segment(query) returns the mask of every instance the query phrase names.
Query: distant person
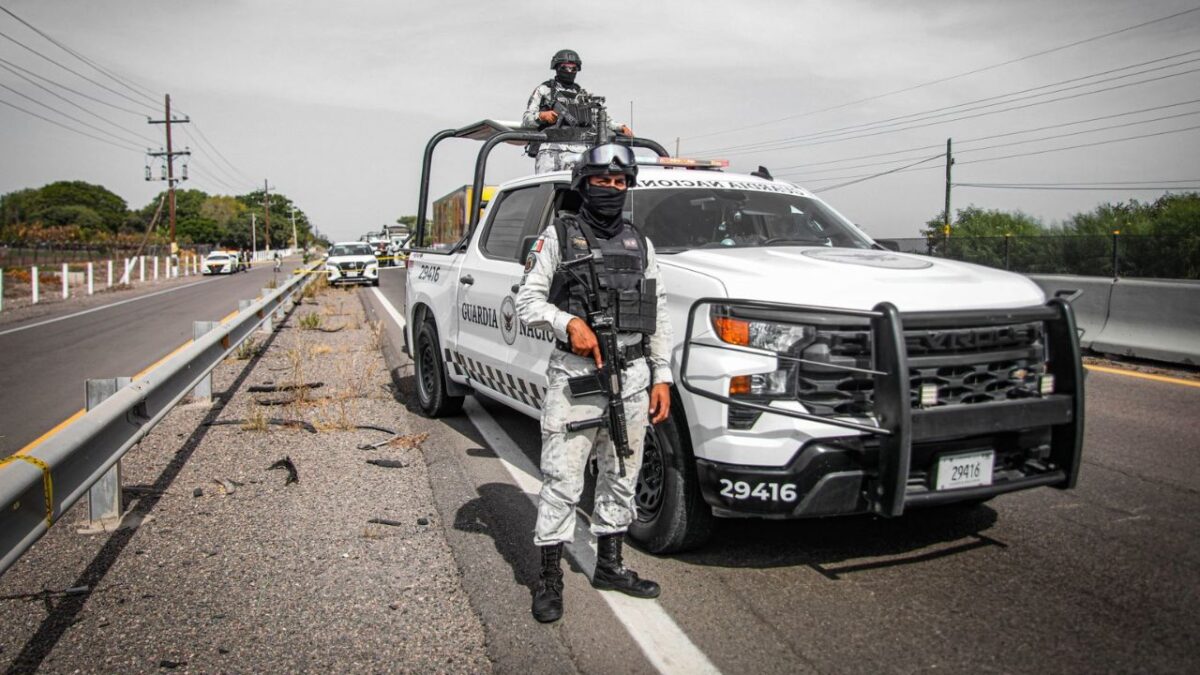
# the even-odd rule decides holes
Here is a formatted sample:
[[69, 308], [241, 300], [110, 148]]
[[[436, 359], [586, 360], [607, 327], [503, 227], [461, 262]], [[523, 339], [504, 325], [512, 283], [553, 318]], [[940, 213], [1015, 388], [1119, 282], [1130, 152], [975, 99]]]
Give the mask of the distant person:
[[[555, 77], [542, 83], [533, 91], [522, 118], [523, 127], [545, 130], [551, 127], [563, 128], [568, 120], [562, 119], [559, 111], [563, 111], [576, 122], [575, 126], [581, 132], [595, 125], [590, 108], [587, 104], [589, 93], [574, 81], [582, 66], [581, 58], [575, 50], [563, 49], [553, 55], [550, 66], [555, 72]], [[535, 174], [571, 169], [579, 155], [588, 149], [589, 145], [581, 140], [576, 142], [564, 141], [550, 141], [540, 144], [531, 144], [529, 151], [535, 158]], [[610, 124], [612, 131], [631, 137], [632, 132], [627, 126]]]
[[274, 265], [274, 271], [277, 272], [281, 270], [282, 257], [278, 250], [273, 253]]

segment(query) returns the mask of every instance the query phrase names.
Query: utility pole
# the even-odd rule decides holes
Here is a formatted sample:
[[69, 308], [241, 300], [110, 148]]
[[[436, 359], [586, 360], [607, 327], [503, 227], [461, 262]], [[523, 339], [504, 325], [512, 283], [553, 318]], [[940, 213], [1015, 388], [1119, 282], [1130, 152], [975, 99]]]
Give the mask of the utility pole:
[[[191, 151], [187, 148], [183, 151], [173, 151], [172, 140], [172, 125], [191, 122], [188, 118], [180, 119], [173, 119], [171, 113], [170, 94], [165, 96], [165, 115], [163, 120], [147, 120], [151, 124], [165, 124], [166, 152], [146, 153], [152, 157], [165, 157], [166, 169], [166, 177], [158, 179], [168, 181], [169, 222], [170, 232], [170, 252], [173, 257], [178, 251], [176, 240], [176, 209], [175, 186], [178, 181], [187, 179], [186, 163], [183, 167], [182, 178], [176, 180], [173, 169], [173, 160], [176, 155], [189, 156]], [[146, 171], [146, 180], [152, 180], [148, 165]]]
[[948, 240], [950, 236], [951, 226], [951, 217], [950, 212], [951, 206], [952, 168], [954, 161], [952, 154], [952, 139], [948, 138], [946, 149], [946, 166], [945, 189], [944, 220], [943, 234], [946, 240], [947, 248], [946, 252], [948, 255]]
[[298, 242], [296, 225], [295, 216], [295, 210], [294, 206], [290, 206], [290, 212], [292, 228], [292, 248], [294, 249], [298, 248]]
[[251, 214], [252, 222], [252, 252], [255, 259], [257, 256], [257, 251], [256, 228], [256, 214], [252, 212]]
[[675, 156], [677, 157], [679, 156], [680, 146], [680, 137], [675, 138]]
[[264, 178], [264, 198], [263, 198], [265, 217], [265, 248], [268, 253], [270, 252], [272, 243], [270, 233], [269, 200], [269, 188], [268, 181]]

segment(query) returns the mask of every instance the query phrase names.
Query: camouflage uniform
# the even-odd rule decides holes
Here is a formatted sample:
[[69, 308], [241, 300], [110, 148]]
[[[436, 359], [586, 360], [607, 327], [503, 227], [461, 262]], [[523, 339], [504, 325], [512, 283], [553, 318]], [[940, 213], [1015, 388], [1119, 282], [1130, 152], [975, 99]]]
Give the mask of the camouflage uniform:
[[[540, 112], [552, 109], [554, 94], [565, 94], [571, 98], [586, 97], [589, 93], [578, 85], [554, 84], [553, 79], [539, 85], [532, 93], [522, 118], [522, 124], [525, 128], [542, 129], [548, 126], [538, 120], [538, 116]], [[590, 147], [587, 143], [546, 142], [540, 145], [535, 161], [535, 173], [540, 174], [555, 171], [572, 169], [579, 155]], [[611, 131], [617, 132], [621, 129], [621, 125], [610, 124]]]
[[[667, 313], [663, 285], [652, 245], [647, 241], [647, 278], [657, 279], [657, 330], [650, 338], [649, 358], [630, 362], [623, 372], [623, 390], [629, 442], [633, 455], [625, 460], [626, 476], [619, 476], [615, 449], [605, 428], [572, 432], [565, 429], [568, 422], [600, 417], [605, 408], [604, 396], [571, 397], [566, 379], [595, 371], [595, 359], [556, 349], [552, 350], [547, 371], [549, 387], [543, 402], [541, 423], [542, 441], [541, 468], [543, 476], [534, 541], [537, 546], [573, 541], [574, 511], [584, 485], [584, 471], [593, 446], [597, 455], [598, 467], [591, 531], [598, 536], [626, 532], [635, 515], [635, 487], [642, 460], [642, 446], [647, 428], [650, 384], [671, 383], [670, 356], [672, 332]], [[574, 316], [559, 309], [547, 300], [551, 282], [562, 257], [556, 229], [552, 226], [545, 230], [531, 251], [516, 302], [519, 317], [532, 327], [550, 327], [560, 341], [568, 341], [566, 326]], [[622, 347], [641, 341], [641, 334], [623, 333], [618, 336]]]

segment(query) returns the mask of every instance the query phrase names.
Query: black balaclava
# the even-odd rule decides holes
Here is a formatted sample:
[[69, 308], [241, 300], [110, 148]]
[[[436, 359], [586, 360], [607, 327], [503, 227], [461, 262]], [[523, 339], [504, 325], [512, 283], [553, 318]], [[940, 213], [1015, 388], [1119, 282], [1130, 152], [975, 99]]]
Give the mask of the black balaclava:
[[565, 86], [570, 86], [574, 84], [577, 71], [568, 71], [561, 65], [555, 69], [556, 74], [555, 78], [558, 83]]
[[581, 218], [585, 221], [600, 238], [609, 239], [616, 235], [622, 225], [621, 213], [625, 202], [626, 190], [620, 190], [616, 188], [596, 186], [586, 182], [583, 186], [583, 198], [580, 213]]

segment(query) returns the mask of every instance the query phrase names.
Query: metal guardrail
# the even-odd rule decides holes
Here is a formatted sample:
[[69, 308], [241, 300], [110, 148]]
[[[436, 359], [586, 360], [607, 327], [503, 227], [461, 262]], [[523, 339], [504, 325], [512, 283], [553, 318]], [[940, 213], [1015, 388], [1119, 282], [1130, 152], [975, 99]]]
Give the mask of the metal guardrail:
[[95, 406], [68, 427], [26, 453], [0, 459], [0, 575], [5, 571], [98, 481], [180, 401], [241, 343], [263, 324], [269, 325], [274, 313], [285, 308], [316, 275], [305, 273], [293, 276], [284, 285], [245, 307], [235, 318], [208, 333], [140, 379], [129, 384]]

